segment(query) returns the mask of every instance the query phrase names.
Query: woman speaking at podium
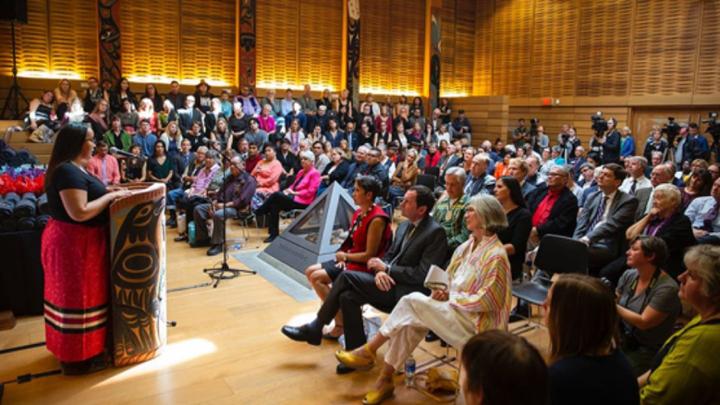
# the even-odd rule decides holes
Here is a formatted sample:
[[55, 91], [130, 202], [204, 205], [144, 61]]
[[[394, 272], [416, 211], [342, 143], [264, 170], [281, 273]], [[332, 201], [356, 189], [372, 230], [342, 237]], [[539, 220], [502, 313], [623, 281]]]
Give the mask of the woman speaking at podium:
[[108, 208], [112, 200], [132, 194], [129, 190], [109, 191], [100, 180], [89, 174], [86, 169], [95, 147], [93, 131], [85, 126], [73, 123], [62, 128], [56, 138], [47, 170], [45, 184], [51, 218], [42, 236], [42, 263], [44, 270], [44, 312], [46, 328], [46, 347], [60, 361], [64, 374], [83, 374], [104, 368], [107, 364], [106, 342], [109, 316], [109, 219]]

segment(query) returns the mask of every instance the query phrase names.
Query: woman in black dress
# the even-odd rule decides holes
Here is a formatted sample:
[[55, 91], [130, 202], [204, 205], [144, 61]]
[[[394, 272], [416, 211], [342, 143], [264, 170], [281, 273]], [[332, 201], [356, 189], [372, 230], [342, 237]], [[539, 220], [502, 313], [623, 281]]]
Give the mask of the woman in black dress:
[[167, 153], [165, 144], [162, 140], [158, 140], [154, 146], [154, 153], [150, 158], [147, 165], [147, 173], [150, 181], [164, 183], [169, 190], [173, 188], [170, 183], [173, 177], [172, 162]]
[[505, 247], [511, 266], [512, 277], [514, 281], [521, 279], [527, 243], [532, 227], [532, 216], [526, 207], [519, 183], [514, 177], [508, 176], [503, 176], [497, 182], [495, 188], [495, 196], [502, 205], [508, 220], [508, 227], [503, 231], [498, 233], [498, 237]]

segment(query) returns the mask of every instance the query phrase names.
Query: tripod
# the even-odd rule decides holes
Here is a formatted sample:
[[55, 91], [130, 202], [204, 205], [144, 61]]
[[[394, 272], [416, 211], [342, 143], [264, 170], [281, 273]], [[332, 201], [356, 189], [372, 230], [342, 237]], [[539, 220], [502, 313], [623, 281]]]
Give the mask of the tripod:
[[[252, 270], [242, 270], [229, 267], [228, 262], [228, 254], [226, 228], [227, 216], [226, 212], [223, 212], [222, 227], [222, 245], [223, 259], [220, 267], [211, 268], [207, 268], [202, 271], [215, 281], [213, 283], [213, 288], [217, 288], [218, 284], [223, 280], [232, 279], [238, 277], [241, 273], [250, 274], [256, 274], [256, 271]], [[221, 188], [221, 195], [225, 198], [227, 183], [227, 171], [223, 171], [223, 182]], [[221, 153], [223, 160], [228, 160], [228, 158]]]
[[22, 99], [27, 106], [28, 104], [28, 100], [22, 92], [17, 79], [17, 68], [16, 45], [15, 20], [11, 21], [12, 61], [12, 84], [8, 91], [0, 117], [4, 117], [9, 110], [11, 113], [10, 117], [14, 119], [20, 119], [20, 108], [19, 99]]

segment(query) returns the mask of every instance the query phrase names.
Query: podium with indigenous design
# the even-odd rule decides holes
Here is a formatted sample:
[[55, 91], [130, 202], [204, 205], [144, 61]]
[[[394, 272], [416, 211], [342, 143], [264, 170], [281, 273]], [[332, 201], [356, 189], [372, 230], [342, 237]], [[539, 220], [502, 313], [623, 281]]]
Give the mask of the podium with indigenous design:
[[134, 192], [130, 196], [114, 201], [110, 207], [110, 292], [112, 320], [112, 347], [114, 366], [121, 366], [143, 362], [157, 356], [167, 340], [166, 311], [166, 246], [164, 213], [166, 189], [162, 183], [136, 183], [128, 186]]

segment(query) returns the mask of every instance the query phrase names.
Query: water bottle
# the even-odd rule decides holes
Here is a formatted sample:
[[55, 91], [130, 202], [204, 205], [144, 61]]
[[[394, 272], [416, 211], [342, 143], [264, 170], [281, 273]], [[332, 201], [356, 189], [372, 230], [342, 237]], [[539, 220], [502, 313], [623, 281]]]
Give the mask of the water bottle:
[[196, 229], [194, 221], [192, 221], [188, 223], [187, 228], [188, 242], [190, 243], [194, 243], [195, 241], [196, 233]]
[[414, 380], [416, 368], [416, 362], [412, 354], [405, 360], [405, 384], [408, 388], [414, 386]]

